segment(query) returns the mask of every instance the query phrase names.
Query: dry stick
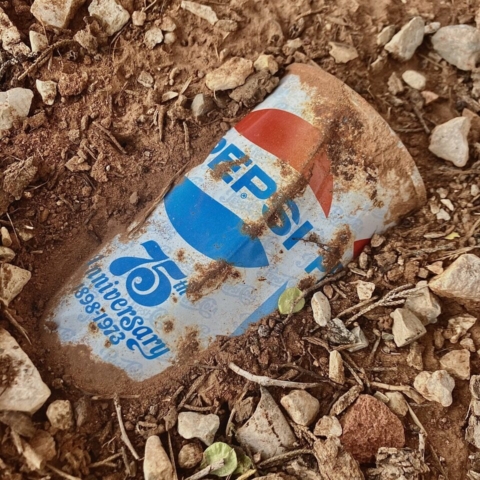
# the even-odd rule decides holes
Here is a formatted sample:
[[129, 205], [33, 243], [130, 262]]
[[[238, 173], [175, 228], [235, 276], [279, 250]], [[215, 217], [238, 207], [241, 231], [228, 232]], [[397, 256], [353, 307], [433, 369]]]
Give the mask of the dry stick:
[[190, 150], [190, 139], [188, 127], [187, 123], [185, 121], [183, 122], [184, 136], [185, 150], [187, 158], [190, 158], [191, 153]]
[[118, 396], [119, 395], [115, 394], [113, 399], [116, 412], [121, 432], [121, 438], [132, 454], [135, 459], [138, 460], [141, 458], [139, 456], [131, 443], [126, 431], [123, 421], [121, 413], [121, 407]]
[[166, 106], [162, 106], [157, 110], [158, 114], [158, 118], [157, 119], [158, 124], [159, 142], [163, 142], [164, 127], [164, 123], [166, 111]]
[[219, 461], [212, 464], [201, 470], [195, 474], [185, 479], [186, 480], [199, 480], [205, 477], [211, 473], [211, 472], [219, 469], [223, 467], [225, 462], [223, 461], [225, 460], [219, 460]]
[[358, 303], [355, 305], [344, 310], [335, 316], [338, 318], [354, 311], [379, 299], [381, 297], [377, 296], [374, 296], [370, 298]]
[[419, 109], [415, 106], [413, 106], [413, 110], [415, 114], [419, 120], [426, 134], [429, 135], [431, 132], [424, 119], [422, 114]]
[[68, 480], [81, 480], [81, 478], [74, 476], [68, 474], [64, 472], [49, 464], [46, 464], [47, 468], [49, 469], [61, 477], [62, 477]]
[[53, 50], [66, 46], [70, 46], [78, 43], [74, 40], [69, 39], [67, 40], [62, 40], [52, 45], [42, 52], [42, 53], [33, 64], [18, 77], [18, 80], [22, 80], [35, 69], [40, 67], [47, 62], [50, 55]]
[[446, 480], [448, 480], [448, 475], [446, 471], [441, 463], [439, 458], [431, 443], [432, 442], [427, 442], [427, 446], [428, 445], [433, 456], [435, 460], [438, 465], [439, 469]]
[[21, 245], [21, 243], [14, 225], [8, 212], [6, 214], [12, 228], [16, 238], [19, 245]]
[[113, 460], [114, 460], [122, 456], [122, 454], [121, 453], [117, 453], [103, 460], [93, 463], [88, 466], [88, 468], [95, 468], [106, 465]]
[[480, 245], [478, 245], [474, 246], [466, 247], [455, 250], [444, 256], [436, 259], [436, 261], [439, 261], [448, 259], [452, 257], [467, 253], [472, 250], [480, 248]]
[[3, 312], [12, 325], [25, 337], [28, 342], [32, 345], [32, 343], [24, 327], [20, 325], [8, 309], [8, 308], [4, 307]]
[[132, 472], [131, 465], [128, 458], [126, 451], [126, 450], [122, 445], [121, 449], [121, 453], [123, 462], [124, 463], [127, 476], [128, 477], [132, 477], [134, 476], [134, 472]]
[[426, 437], [428, 436], [428, 435], [425, 429], [421, 423], [413, 410], [410, 405], [409, 402], [405, 402], [407, 403], [408, 410], [413, 421], [417, 426], [420, 430], [422, 434]]
[[321, 383], [306, 383], [287, 381], [279, 380], [264, 376], [260, 376], [252, 374], [242, 369], [232, 362], [230, 362], [228, 366], [234, 372], [250, 381], [251, 381], [265, 387], [295, 388], [305, 390], [305, 389], [314, 388], [318, 387], [322, 385]]
[[127, 153], [125, 150], [119, 143], [115, 137], [109, 130], [102, 126], [99, 122], [93, 120], [92, 124], [96, 126], [102, 133], [108, 137], [108, 138], [121, 153], [125, 154]]
[[290, 452], [284, 453], [263, 461], [256, 466], [261, 469], [266, 469], [270, 467], [274, 466], [287, 460], [303, 455], [309, 454], [313, 455], [313, 452], [309, 449], [301, 449], [295, 450]]
[[375, 355], [381, 341], [381, 336], [378, 336], [370, 353], [366, 362], [367, 367], [368, 366], [372, 364], [374, 360]]
[[178, 403], [177, 410], [181, 410], [185, 404], [189, 401], [192, 396], [203, 382], [204, 382], [207, 377], [207, 375], [206, 374], [202, 374], [197, 378], [195, 380], [190, 387], [182, 401]]
[[174, 475], [174, 480], [178, 480], [178, 476], [177, 471], [174, 454], [172, 444], [171, 438], [170, 431], [167, 432], [168, 436], [168, 441], [170, 460], [172, 467], [173, 465]]

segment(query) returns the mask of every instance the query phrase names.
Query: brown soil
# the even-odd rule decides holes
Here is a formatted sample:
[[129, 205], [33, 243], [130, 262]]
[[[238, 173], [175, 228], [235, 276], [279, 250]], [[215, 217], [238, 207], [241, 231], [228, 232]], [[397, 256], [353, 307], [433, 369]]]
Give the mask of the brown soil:
[[[249, 111], [223, 93], [217, 93], [215, 109], [202, 122], [192, 118], [189, 109], [168, 104], [160, 139], [159, 119], [166, 111], [160, 106], [162, 94], [186, 86], [187, 104], [198, 93], [209, 93], [204, 81], [205, 74], [222, 64], [222, 59], [235, 55], [255, 60], [261, 52], [274, 54], [283, 71], [291, 62], [315, 62], [358, 92], [389, 122], [416, 161], [426, 185], [429, 204], [439, 204], [439, 188], [445, 189], [457, 208], [449, 222], [439, 222], [427, 205], [391, 231], [380, 248], [366, 247], [368, 280], [376, 283], [378, 293], [434, 275], [424, 269], [456, 248], [477, 244], [478, 235], [464, 241], [477, 217], [478, 201], [469, 197], [470, 185], [479, 184], [478, 170], [472, 171], [472, 161], [461, 175], [428, 152], [428, 137], [414, 110], [420, 101], [418, 92], [406, 91], [399, 102], [388, 93], [387, 82], [390, 74], [416, 68], [428, 77], [427, 88], [440, 95], [440, 99], [422, 110], [429, 129], [460, 114], [466, 105], [464, 97], [471, 83], [469, 74], [449, 66], [440, 67], [427, 56], [431, 49], [427, 39], [410, 62], [400, 63], [390, 58], [377, 73], [368, 68], [382, 50], [375, 43], [380, 26], [402, 25], [417, 13], [445, 24], [472, 23], [479, 4], [466, 0], [447, 3], [412, 0], [406, 3], [386, 0], [342, 0], [336, 2], [288, 0], [208, 2], [222, 17], [239, 20], [240, 29], [228, 35], [182, 9], [179, 0], [163, 0], [148, 10], [146, 27], [151, 27], [167, 13], [177, 24], [177, 42], [148, 50], [143, 43], [144, 27], [127, 26], [116, 36], [101, 39], [100, 53], [91, 56], [74, 44], [57, 49], [47, 64], [18, 81], [31, 60], [10, 66], [0, 80], [1, 91], [17, 86], [34, 89], [35, 79], [60, 81], [63, 89], [52, 108], [44, 106], [36, 92], [29, 119], [0, 140], [0, 167], [3, 174], [18, 161], [32, 158], [37, 171], [20, 199], [12, 203], [0, 223], [11, 230], [16, 265], [32, 271], [32, 279], [11, 307], [32, 340], [31, 346], [4, 317], [0, 325], [10, 331], [37, 366], [45, 382], [53, 389], [52, 399], [70, 399], [76, 406], [89, 404], [87, 420], [73, 432], [55, 432], [58, 454], [52, 464], [82, 478], [122, 479], [126, 473], [121, 459], [114, 460], [115, 466], [88, 469], [88, 465], [120, 451], [122, 445], [112, 403], [94, 391], [80, 389], [67, 371], [75, 371], [95, 386], [97, 369], [82, 346], [59, 352], [53, 331], [47, 336], [39, 325], [49, 304], [74, 271], [114, 234], [121, 232], [147, 208], [180, 169], [200, 164], [223, 134]], [[328, 375], [328, 355], [325, 349], [304, 339], [318, 333], [309, 306], [293, 317], [279, 337], [271, 334], [280, 317], [277, 313], [261, 321], [263, 335], [256, 324], [240, 339], [218, 338], [211, 351], [197, 354], [197, 331], [188, 332], [183, 343], [183, 364], [146, 386], [139, 399], [128, 378], [113, 384], [107, 378], [104, 391], [120, 394], [127, 430], [137, 450], [142, 453], [148, 433], [163, 433], [165, 417], [194, 383], [190, 407], [219, 414], [224, 425], [246, 382], [226, 368], [230, 361], [255, 374], [307, 381]], [[465, 479], [473, 448], [464, 441], [465, 418], [470, 400], [467, 382], [456, 380], [453, 405], [447, 409], [429, 402], [413, 408], [428, 433], [426, 460], [432, 472], [423, 478], [435, 479], [446, 473], [450, 480]], [[383, 342], [371, 364], [369, 358], [371, 347], [351, 355], [368, 380], [398, 385], [411, 385], [417, 371], [405, 363], [408, 350]], [[466, 311], [461, 305], [444, 301], [439, 324], [430, 327], [422, 340], [425, 370], [439, 369], [439, 357], [453, 346], [434, 349], [434, 329], [444, 328], [448, 317]], [[364, 280], [357, 260], [334, 287], [341, 295], [328, 287], [334, 315], [358, 302], [353, 281]], [[29, 11], [29, 0], [6, 0], [0, 4], [27, 40], [29, 30], [44, 31]], [[373, 346], [376, 332], [391, 331], [390, 309], [377, 309], [358, 320]], [[22, 477], [23, 462], [9, 440], [0, 446], [0, 458], [9, 466], [6, 478], [41, 478], [34, 472]], [[345, 65], [337, 65], [329, 55], [328, 41], [351, 43], [359, 50], [359, 58]], [[50, 44], [69, 38], [82, 27], [87, 11], [84, 4], [67, 29], [59, 34], [47, 30]], [[321, 402], [322, 414], [326, 414], [334, 400], [345, 391], [328, 383], [312, 392]], [[72, 173], [63, 165], [81, 149], [86, 155], [89, 171]], [[305, 46], [297, 54], [288, 56], [281, 51], [292, 32], [299, 32]], [[418, 448], [418, 427], [405, 419], [407, 447]], [[148, 90], [136, 81], [142, 70], [153, 75], [157, 88]], [[130, 12], [143, 8], [144, 0], [120, 0]], [[172, 429], [171, 439], [174, 452], [178, 452], [185, 441]], [[1, 389], [10, 379], [10, 366], [1, 364]], [[37, 425], [46, 425], [45, 407], [33, 416]], [[472, 374], [480, 373], [478, 353], [471, 354]], [[480, 347], [480, 325], [473, 326], [472, 339]], [[258, 387], [249, 383], [246, 397], [258, 396]], [[300, 29], [299, 14], [321, 11], [304, 17], [305, 27]], [[468, 306], [469, 313], [480, 316], [480, 307]], [[450, 240], [443, 238], [454, 230], [461, 237]], [[437, 239], [423, 236], [439, 231]], [[143, 478], [139, 462], [136, 478]], [[158, 430], [141, 424], [159, 424]], [[471, 134], [478, 137], [480, 130], [477, 126]], [[7, 427], [0, 425], [2, 439]], [[164, 329], [173, 327], [167, 320]]]

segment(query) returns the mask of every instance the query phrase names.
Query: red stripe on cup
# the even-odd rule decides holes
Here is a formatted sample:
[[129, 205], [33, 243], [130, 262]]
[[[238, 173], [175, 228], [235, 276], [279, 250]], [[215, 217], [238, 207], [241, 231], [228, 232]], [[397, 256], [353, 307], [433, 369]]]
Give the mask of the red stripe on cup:
[[370, 243], [371, 239], [363, 239], [359, 240], [356, 240], [354, 243], [354, 248], [353, 246], [354, 254], [354, 258], [358, 257], [365, 247], [366, 246]]
[[252, 112], [234, 127], [237, 131], [251, 142], [283, 161], [289, 164], [307, 179], [327, 218], [331, 209], [333, 194], [333, 176], [331, 172], [331, 164], [324, 150], [319, 151], [322, 141], [322, 134], [318, 129], [300, 117], [284, 110], [274, 109], [263, 109]]

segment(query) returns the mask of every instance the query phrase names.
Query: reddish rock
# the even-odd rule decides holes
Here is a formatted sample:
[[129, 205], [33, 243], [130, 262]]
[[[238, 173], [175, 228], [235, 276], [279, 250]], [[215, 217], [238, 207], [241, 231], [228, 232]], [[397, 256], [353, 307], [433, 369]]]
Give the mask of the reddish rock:
[[404, 428], [400, 420], [386, 405], [370, 395], [361, 395], [349, 410], [345, 414], [341, 421], [343, 429], [343, 433], [341, 437], [341, 442], [347, 451], [351, 453], [353, 457], [361, 463], [367, 463], [373, 460], [377, 452], [380, 447], [387, 447], [400, 449], [404, 446], [405, 442]]

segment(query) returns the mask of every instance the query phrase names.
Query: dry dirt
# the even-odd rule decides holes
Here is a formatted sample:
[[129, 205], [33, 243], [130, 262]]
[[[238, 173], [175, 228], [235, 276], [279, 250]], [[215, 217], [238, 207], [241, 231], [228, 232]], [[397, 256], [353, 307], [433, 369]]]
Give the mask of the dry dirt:
[[[368, 68], [381, 52], [375, 36], [384, 25], [402, 25], [416, 14], [445, 24], [473, 23], [479, 2], [466, 0], [452, 2], [379, 0], [304, 1], [296, 0], [241, 0], [201, 2], [212, 6], [222, 17], [239, 21], [239, 31], [227, 35], [179, 8], [180, 0], [159, 0], [148, 10], [147, 25], [152, 25], [167, 14], [178, 24], [176, 43], [147, 50], [143, 44], [144, 27], [126, 26], [118, 35], [104, 39], [98, 54], [92, 55], [72, 44], [57, 49], [48, 63], [19, 81], [18, 77], [32, 62], [11, 66], [0, 81], [1, 91], [18, 85], [33, 89], [36, 78], [58, 80], [69, 74], [66, 89], [78, 94], [58, 98], [53, 107], [45, 107], [36, 93], [29, 119], [0, 141], [0, 167], [3, 171], [16, 162], [32, 157], [39, 171], [19, 200], [12, 203], [0, 223], [17, 231], [12, 248], [17, 252], [14, 264], [32, 271], [32, 280], [10, 307], [32, 340], [32, 346], [3, 317], [0, 324], [15, 336], [54, 393], [51, 397], [89, 404], [87, 421], [74, 432], [56, 433], [58, 454], [54, 464], [68, 473], [84, 478], [122, 479], [126, 471], [121, 459], [114, 460], [115, 465], [88, 469], [88, 465], [120, 451], [121, 443], [112, 402], [78, 388], [63, 367], [61, 359], [41, 338], [40, 321], [49, 301], [83, 261], [93, 254], [102, 242], [122, 230], [150, 204], [179, 170], [201, 163], [218, 139], [250, 110], [219, 93], [215, 108], [202, 123], [193, 119], [187, 109], [175, 108], [168, 102], [161, 142], [156, 121], [163, 92], [179, 89], [190, 79], [185, 94], [189, 101], [198, 93], [208, 93], [203, 76], [233, 55], [255, 60], [262, 52], [274, 54], [283, 67], [293, 61], [314, 62], [349, 85], [372, 104], [398, 134], [417, 163], [426, 184], [429, 203], [439, 204], [438, 188], [443, 188], [457, 208], [448, 222], [438, 221], [427, 206], [390, 232], [384, 245], [366, 250], [379, 295], [403, 284], [418, 282], [424, 274], [424, 267], [449, 254], [449, 250], [475, 245], [479, 237], [468, 237], [480, 206], [469, 195], [471, 185], [480, 183], [476, 151], [462, 174], [428, 152], [428, 136], [413, 108], [422, 102], [412, 90], [402, 94], [400, 103], [388, 93], [387, 80], [392, 73], [416, 68], [428, 77], [427, 87], [441, 97], [421, 110], [428, 130], [462, 113], [471, 76], [430, 59], [427, 39], [410, 62], [400, 63], [390, 58], [378, 72]], [[328, 355], [324, 348], [304, 340], [316, 331], [309, 306], [293, 318], [280, 336], [260, 336], [256, 324], [239, 340], [218, 339], [214, 349], [167, 376], [138, 397], [119, 386], [127, 429], [136, 449], [141, 452], [153, 422], [162, 433], [166, 415], [199, 376], [206, 375], [190, 403], [193, 409], [218, 413], [225, 424], [231, 407], [244, 388], [244, 381], [225, 367], [231, 360], [253, 373], [275, 377], [297, 373], [300, 382], [328, 374]], [[413, 408], [428, 434], [426, 460], [432, 472], [423, 478], [465, 479], [470, 456], [475, 450], [464, 441], [464, 428], [470, 397], [467, 381], [457, 381], [453, 405], [447, 409], [430, 402]], [[371, 348], [351, 355], [367, 379], [392, 384], [410, 384], [418, 371], [406, 365], [407, 351], [382, 342], [372, 363], [369, 358]], [[430, 327], [422, 341], [425, 370], [439, 369], [438, 357], [449, 349], [434, 350], [433, 334], [451, 315], [463, 311], [461, 306], [444, 302], [439, 324]], [[0, 457], [8, 466], [4, 478], [42, 478], [38, 473], [21, 473], [24, 464], [7, 437], [7, 428], [0, 424]], [[43, 30], [29, 11], [30, 1], [8, 0], [0, 4], [27, 39], [29, 29]], [[351, 270], [336, 284], [331, 306], [335, 314], [358, 302], [352, 282], [364, 278]], [[373, 329], [390, 331], [389, 309], [376, 309], [359, 320], [373, 346], [376, 337]], [[355, 45], [360, 57], [346, 65], [337, 65], [329, 54], [328, 41], [339, 41]], [[303, 47], [294, 59], [281, 51], [302, 14], [319, 11], [304, 17]], [[86, 138], [90, 150], [87, 161], [92, 169], [83, 173], [72, 173], [64, 166]], [[69, 38], [83, 26], [87, 7], [82, 7], [67, 30], [58, 34], [47, 30], [50, 43]], [[313, 391], [321, 401], [324, 414], [340, 391], [326, 382], [324, 387]], [[404, 421], [408, 446], [418, 448], [418, 428], [409, 420]], [[154, 75], [158, 89], [147, 89], [136, 81], [142, 69]], [[130, 12], [146, 6], [142, 0], [120, 0]], [[126, 153], [122, 153], [93, 121], [110, 130]], [[268, 332], [277, 324], [277, 314], [260, 322]], [[176, 453], [184, 441], [172, 429], [171, 442]], [[480, 373], [480, 361], [476, 352], [472, 356], [472, 374]], [[39, 426], [46, 422], [45, 407], [33, 417]], [[480, 325], [471, 331], [475, 344], [480, 347]], [[391, 253], [390, 266], [377, 259], [377, 255]], [[474, 125], [471, 141], [479, 141], [480, 127]], [[258, 388], [250, 383], [247, 396], [258, 396]], [[447, 241], [444, 236], [457, 231], [461, 237]], [[25, 242], [19, 233], [31, 232], [34, 237]], [[479, 316], [480, 309], [470, 306], [469, 313]], [[423, 235], [434, 232], [444, 233], [433, 239]], [[140, 462], [136, 478], [142, 478]]]

